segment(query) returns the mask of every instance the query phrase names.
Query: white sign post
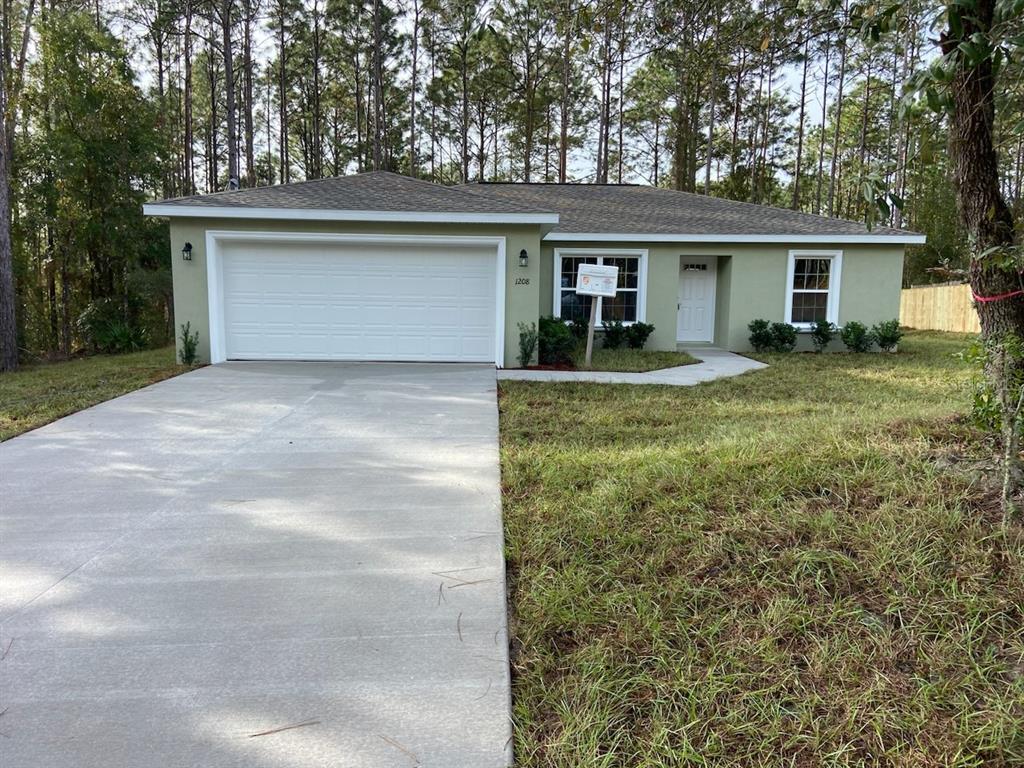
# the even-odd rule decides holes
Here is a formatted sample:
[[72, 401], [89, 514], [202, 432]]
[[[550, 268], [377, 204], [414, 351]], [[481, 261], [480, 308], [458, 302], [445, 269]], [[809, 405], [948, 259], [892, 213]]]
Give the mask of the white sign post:
[[593, 342], [597, 317], [603, 297], [615, 298], [618, 276], [618, 267], [588, 264], [579, 264], [575, 293], [592, 297], [585, 358], [585, 365], [589, 368], [592, 361]]

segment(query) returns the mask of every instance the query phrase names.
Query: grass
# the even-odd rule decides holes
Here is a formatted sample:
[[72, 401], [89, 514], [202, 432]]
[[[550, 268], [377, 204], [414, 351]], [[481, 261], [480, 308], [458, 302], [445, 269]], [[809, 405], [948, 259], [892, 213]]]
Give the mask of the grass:
[[953, 418], [966, 410], [966, 365], [954, 356], [967, 337], [920, 333], [907, 336], [899, 354], [766, 356], [770, 369], [691, 388], [502, 382], [500, 397], [504, 499], [513, 646], [513, 709], [518, 766], [996, 766], [1024, 764], [1024, 545], [1020, 528], [1002, 529], [990, 498], [950, 464], [950, 451], [970, 445], [971, 431]]
[[0, 441], [41, 426], [72, 413], [188, 370], [177, 363], [173, 346], [160, 349], [122, 355], [99, 355], [60, 362], [26, 366], [13, 373], [0, 374]]
[[589, 368], [584, 365], [585, 350], [581, 349], [575, 356], [574, 364], [578, 370], [633, 372], [642, 372], [697, 363], [698, 360], [685, 352], [642, 350], [626, 348], [612, 349], [595, 349], [592, 355], [592, 364]]

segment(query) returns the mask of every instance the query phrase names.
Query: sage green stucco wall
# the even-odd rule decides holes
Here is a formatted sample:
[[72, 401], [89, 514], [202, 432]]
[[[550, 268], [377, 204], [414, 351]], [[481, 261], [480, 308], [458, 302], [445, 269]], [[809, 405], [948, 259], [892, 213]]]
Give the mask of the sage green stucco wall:
[[[776, 244], [764, 245], [703, 245], [640, 243], [573, 243], [544, 242], [541, 249], [540, 314], [551, 314], [553, 305], [555, 248], [592, 248], [596, 250], [645, 249], [648, 253], [646, 308], [646, 321], [657, 327], [648, 344], [648, 349], [676, 349], [677, 304], [680, 256], [718, 256], [717, 271], [714, 344], [736, 351], [749, 351], [747, 324], [756, 317], [778, 322], [784, 319], [789, 250], [812, 250], [817, 246]], [[870, 324], [898, 317], [902, 276], [903, 250], [902, 246], [840, 245], [821, 249], [843, 251], [839, 314], [840, 325], [852, 319]], [[803, 334], [798, 348], [810, 348], [810, 340]]]
[[[481, 236], [506, 238], [506, 256], [505, 367], [517, 366], [518, 346], [518, 322], [535, 322], [539, 315], [540, 227], [536, 225], [419, 224], [215, 219], [183, 219], [172, 219], [170, 224], [175, 320], [178, 328], [187, 321], [199, 335], [199, 361], [209, 361], [209, 315], [205, 243], [207, 230], [246, 232], [356, 233], [363, 234], [443, 236]], [[192, 262], [185, 262], [180, 255], [185, 241], [193, 244]], [[528, 268], [519, 268], [519, 251], [525, 248], [531, 256]]]
[[[730, 310], [720, 331], [719, 343], [734, 351], [749, 351], [749, 322], [756, 317], [778, 322], [784, 320], [788, 256], [790, 250], [814, 250], [814, 246], [800, 245], [784, 246], [736, 248], [732, 258], [730, 298]], [[869, 326], [880, 321], [898, 318], [904, 253], [902, 246], [840, 245], [826, 250], [841, 250], [843, 254], [838, 319], [840, 325], [853, 320], [862, 322]], [[810, 338], [802, 333], [797, 349], [812, 349]]]

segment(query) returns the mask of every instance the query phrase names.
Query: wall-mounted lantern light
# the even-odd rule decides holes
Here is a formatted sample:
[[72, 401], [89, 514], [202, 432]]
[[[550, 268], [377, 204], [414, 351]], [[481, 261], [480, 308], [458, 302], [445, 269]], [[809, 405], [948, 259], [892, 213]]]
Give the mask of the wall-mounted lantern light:
[[188, 261], [192, 261], [192, 253], [193, 247], [190, 242], [186, 242], [183, 247], [181, 252], [183, 260]]
[[528, 267], [529, 259], [528, 253], [526, 249], [522, 249], [519, 254], [519, 266], [524, 268]]

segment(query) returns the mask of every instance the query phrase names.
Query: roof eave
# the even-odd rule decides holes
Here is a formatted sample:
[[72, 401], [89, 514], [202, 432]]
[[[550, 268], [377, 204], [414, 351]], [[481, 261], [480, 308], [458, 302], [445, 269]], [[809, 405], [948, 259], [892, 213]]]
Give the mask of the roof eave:
[[175, 218], [198, 218], [280, 220], [384, 222], [516, 224], [557, 224], [560, 218], [556, 213], [469, 212], [397, 211], [283, 208], [226, 206], [190, 205], [150, 203], [143, 206], [143, 213], [148, 216]]
[[768, 243], [791, 244], [871, 244], [882, 245], [886, 244], [919, 245], [926, 243], [926, 236], [917, 233], [893, 234], [742, 234], [632, 233], [607, 233], [551, 231], [543, 237], [543, 241], [574, 242], [652, 242], [675, 243]]

